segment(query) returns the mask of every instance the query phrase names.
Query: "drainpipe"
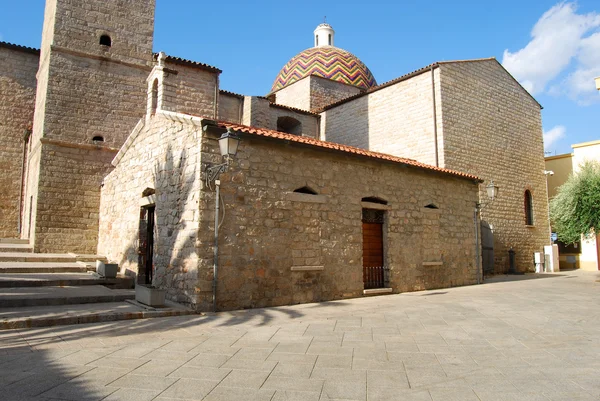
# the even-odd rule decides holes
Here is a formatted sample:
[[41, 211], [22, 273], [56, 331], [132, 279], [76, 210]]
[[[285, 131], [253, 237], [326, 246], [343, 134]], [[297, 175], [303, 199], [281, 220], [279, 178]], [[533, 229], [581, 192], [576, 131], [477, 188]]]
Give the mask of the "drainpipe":
[[434, 70], [435, 72], [435, 65], [431, 65], [431, 78], [432, 88], [433, 110], [433, 115], [434, 137], [435, 161], [435, 167], [439, 167], [438, 143], [437, 123], [436, 104], [435, 81]]
[[475, 262], [475, 266], [477, 270], [477, 284], [481, 284], [481, 277], [479, 263], [480, 259], [479, 240], [478, 218], [479, 208], [477, 204], [474, 210], [474, 219], [475, 241], [475, 251], [476, 257]]
[[216, 198], [215, 205], [215, 219], [214, 240], [214, 244], [213, 283], [213, 312], [217, 312], [217, 304], [216, 293], [217, 289], [218, 267], [218, 247], [219, 225], [219, 221], [220, 187], [220, 180], [216, 179], [215, 182], [216, 190], [215, 194]]

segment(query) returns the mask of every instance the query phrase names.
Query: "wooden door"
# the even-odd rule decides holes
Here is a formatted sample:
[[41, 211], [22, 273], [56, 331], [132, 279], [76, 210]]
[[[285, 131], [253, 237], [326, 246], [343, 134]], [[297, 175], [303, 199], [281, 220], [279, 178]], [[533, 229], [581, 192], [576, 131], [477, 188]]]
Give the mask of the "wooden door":
[[366, 213], [363, 210], [363, 222], [362, 226], [363, 242], [363, 280], [365, 289], [374, 288], [382, 288], [384, 285], [384, 258], [383, 235], [383, 211], [372, 211], [376, 213]]

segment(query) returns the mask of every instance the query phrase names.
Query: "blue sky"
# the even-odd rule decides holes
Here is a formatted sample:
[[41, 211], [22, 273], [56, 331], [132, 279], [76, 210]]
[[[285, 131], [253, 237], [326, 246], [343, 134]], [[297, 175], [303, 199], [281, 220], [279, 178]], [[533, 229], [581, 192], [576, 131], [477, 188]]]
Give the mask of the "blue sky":
[[[280, 69], [289, 59], [302, 50], [312, 46], [312, 32], [325, 16], [336, 32], [336, 45], [357, 55], [370, 68], [378, 82], [382, 83], [436, 61], [489, 57], [496, 57], [536, 98], [544, 107], [542, 114], [547, 151], [556, 154], [571, 152], [570, 144], [600, 139], [600, 92], [595, 89], [593, 78], [600, 75], [600, 2], [596, 0], [583, 0], [576, 3], [538, 0], [506, 0], [501, 2], [432, 0], [424, 7], [416, 2], [400, 1], [319, 1], [309, 0], [294, 3], [270, 1], [230, 1], [212, 2], [193, 0], [157, 0], [154, 49], [168, 54], [211, 64], [222, 69], [221, 88], [249, 95], [263, 95], [267, 93]], [[40, 47], [44, 7], [44, 0], [0, 0], [0, 40], [33, 47]]]

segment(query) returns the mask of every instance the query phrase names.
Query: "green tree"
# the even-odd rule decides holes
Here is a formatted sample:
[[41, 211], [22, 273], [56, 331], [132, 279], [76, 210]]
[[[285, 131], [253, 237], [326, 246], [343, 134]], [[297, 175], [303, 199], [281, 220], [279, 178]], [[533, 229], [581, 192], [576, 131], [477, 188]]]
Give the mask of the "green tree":
[[558, 193], [550, 202], [550, 215], [553, 228], [557, 235], [559, 240], [568, 244], [579, 241], [582, 235], [595, 235], [600, 229], [600, 162], [585, 162], [577, 174], [572, 174], [562, 186], [558, 188]]

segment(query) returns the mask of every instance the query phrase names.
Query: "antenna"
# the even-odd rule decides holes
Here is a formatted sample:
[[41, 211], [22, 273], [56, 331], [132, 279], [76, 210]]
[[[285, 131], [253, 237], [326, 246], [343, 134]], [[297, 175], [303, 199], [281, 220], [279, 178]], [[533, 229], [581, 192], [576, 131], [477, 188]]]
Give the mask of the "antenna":
[[326, 18], [328, 17], [324, 16], [324, 23], [328, 23], [327, 22]]

